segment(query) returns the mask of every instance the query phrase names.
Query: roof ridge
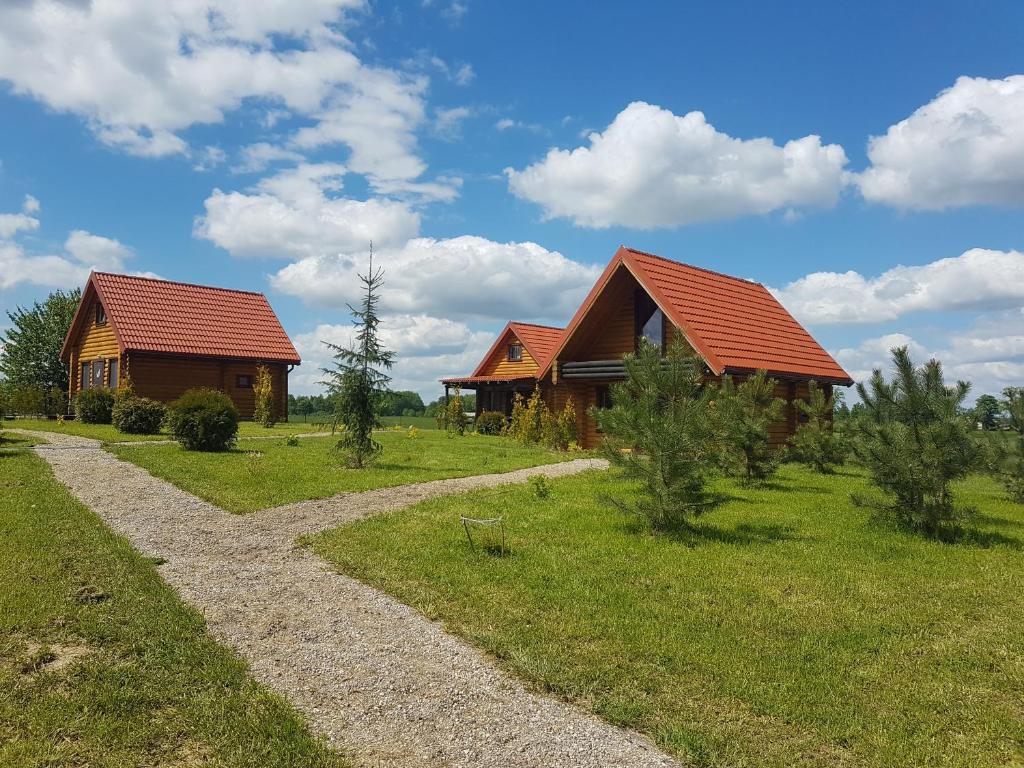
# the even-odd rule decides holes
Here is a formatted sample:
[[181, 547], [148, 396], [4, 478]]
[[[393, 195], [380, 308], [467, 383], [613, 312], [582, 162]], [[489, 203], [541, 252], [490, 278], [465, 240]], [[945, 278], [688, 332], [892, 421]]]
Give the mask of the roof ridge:
[[758, 281], [731, 275], [704, 267], [679, 261], [628, 246], [622, 246], [628, 251], [660, 260], [675, 266], [681, 266], [711, 274], [720, 277], [750, 285], [754, 285], [763, 287], [763, 283]]
[[142, 280], [186, 287], [196, 288], [240, 294], [259, 296], [266, 298], [263, 292], [209, 285], [172, 280], [161, 278], [102, 271], [96, 271], [92, 273], [97, 276], [108, 276], [136, 280]]
[[510, 321], [511, 325], [525, 326], [560, 331], [565, 330], [564, 327], [551, 326], [537, 323], [532, 323], [520, 321]]

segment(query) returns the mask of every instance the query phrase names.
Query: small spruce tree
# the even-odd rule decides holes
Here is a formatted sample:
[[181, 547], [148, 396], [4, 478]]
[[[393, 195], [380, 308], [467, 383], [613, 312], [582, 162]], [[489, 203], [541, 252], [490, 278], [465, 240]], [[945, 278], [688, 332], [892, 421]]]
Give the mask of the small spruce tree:
[[892, 349], [894, 377], [888, 382], [877, 368], [868, 383], [856, 385], [866, 414], [856, 421], [859, 439], [855, 443], [856, 455], [869, 471], [874, 483], [892, 497], [892, 503], [885, 508], [901, 526], [935, 537], [942, 535], [956, 520], [968, 512], [955, 506], [950, 483], [983, 466], [986, 453], [973, 437], [970, 416], [963, 413], [962, 406], [971, 386], [962, 380], [952, 387], [945, 384], [941, 365], [935, 358], [919, 368], [914, 365], [906, 347]]
[[612, 498], [610, 502], [624, 511], [641, 516], [657, 530], [689, 528], [691, 518], [705, 510], [712, 500], [706, 490], [706, 481], [714, 468], [718, 451], [715, 422], [710, 409], [711, 389], [704, 386], [705, 367], [687, 346], [677, 330], [664, 359], [656, 346], [643, 339], [636, 352], [625, 356], [624, 362], [627, 378], [611, 387], [612, 407], [591, 412], [604, 435], [601, 452], [627, 478], [638, 482], [641, 493], [635, 502]]
[[261, 365], [257, 367], [253, 387], [255, 403], [254, 412], [254, 420], [266, 428], [272, 428], [276, 422], [276, 417], [271, 372], [266, 366]]
[[342, 434], [336, 446], [346, 454], [349, 465], [354, 468], [362, 468], [372, 461], [382, 450], [382, 445], [373, 439], [373, 430], [382, 426], [378, 416], [378, 402], [390, 379], [386, 372], [394, 365], [394, 353], [384, 348], [379, 339], [378, 328], [380, 320], [378, 314], [379, 291], [383, 283], [383, 270], [373, 268], [373, 253], [371, 244], [368, 274], [358, 276], [365, 289], [362, 304], [358, 309], [348, 304], [356, 331], [354, 343], [348, 347], [324, 342], [334, 353], [334, 367], [321, 369], [328, 378], [323, 382], [328, 388], [334, 407], [333, 428], [342, 427]]
[[725, 469], [732, 474], [739, 475], [748, 483], [766, 480], [776, 471], [780, 460], [780, 452], [773, 449], [770, 443], [769, 427], [782, 417], [785, 401], [774, 396], [776, 383], [763, 369], [736, 386], [731, 376], [725, 376], [717, 390], [714, 400], [723, 438], [722, 462]]
[[836, 467], [843, 463], [848, 453], [848, 444], [833, 428], [833, 422], [835, 402], [833, 397], [826, 397], [823, 390], [812, 380], [809, 384], [808, 400], [797, 399], [793, 405], [806, 417], [806, 421], [800, 424], [790, 442], [790, 454], [796, 461], [812, 466], [818, 473], [829, 474], [834, 473]]

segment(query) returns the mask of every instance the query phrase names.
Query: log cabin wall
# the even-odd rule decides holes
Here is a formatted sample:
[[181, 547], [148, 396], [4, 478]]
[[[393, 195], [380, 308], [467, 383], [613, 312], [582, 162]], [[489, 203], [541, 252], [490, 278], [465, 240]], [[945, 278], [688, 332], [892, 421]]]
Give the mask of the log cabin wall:
[[[553, 387], [548, 383], [544, 385], [545, 400], [549, 408], [560, 410], [564, 407], [568, 397], [572, 397], [577, 414], [577, 429], [579, 442], [582, 448], [590, 449], [598, 447], [602, 436], [590, 411], [597, 403], [598, 392], [600, 388], [610, 387], [622, 379], [563, 382]], [[793, 434], [801, 420], [797, 409], [793, 404], [794, 399], [807, 399], [809, 394], [808, 383], [804, 381], [791, 382], [781, 381], [775, 387], [775, 396], [784, 399], [786, 403], [782, 418], [768, 427], [770, 444], [776, 448], [782, 448]], [[711, 377], [708, 384], [718, 382], [720, 377]], [[742, 377], [735, 377], [736, 384], [742, 382]]]
[[93, 364], [101, 360], [104, 365], [103, 386], [109, 385], [109, 360], [120, 360], [120, 348], [113, 328], [108, 320], [103, 323], [97, 323], [97, 300], [92, 300], [86, 310], [87, 322], [83, 323], [82, 331], [73, 347], [69, 365], [69, 399], [74, 397], [82, 388], [82, 363]]
[[[537, 373], [538, 365], [527, 349], [512, 331], [508, 331], [494, 352], [481, 369], [480, 375], [489, 376], [506, 376], [510, 378], [533, 375]], [[517, 343], [521, 349], [521, 359], [516, 361], [508, 359], [509, 346]]]
[[[222, 391], [231, 398], [243, 419], [251, 419], [254, 413], [255, 401], [253, 388], [258, 362], [131, 353], [127, 362], [135, 393], [166, 403], [176, 399], [191, 388], [209, 388]], [[287, 366], [280, 363], [265, 363], [270, 372], [278, 420], [287, 421]], [[248, 382], [239, 378], [248, 376]]]

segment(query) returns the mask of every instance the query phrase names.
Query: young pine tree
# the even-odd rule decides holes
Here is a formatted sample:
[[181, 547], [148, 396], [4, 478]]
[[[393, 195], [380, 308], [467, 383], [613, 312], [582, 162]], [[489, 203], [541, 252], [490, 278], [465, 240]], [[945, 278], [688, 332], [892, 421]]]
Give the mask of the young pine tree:
[[740, 475], [747, 483], [765, 480], [775, 472], [781, 459], [779, 453], [770, 446], [769, 426], [781, 418], [786, 401], [774, 396], [776, 381], [768, 376], [765, 371], [759, 371], [737, 386], [729, 375], [724, 377], [715, 397], [715, 407], [722, 430], [724, 448], [722, 460], [725, 467], [731, 474]]
[[1004, 484], [1012, 500], [1018, 503], [1024, 504], [1024, 387], [1008, 387], [1002, 391], [1005, 399], [1001, 404], [1008, 425], [1016, 434], [1015, 444], [1011, 449], [1002, 476]]
[[857, 390], [865, 408], [865, 416], [857, 421], [858, 439], [855, 444], [856, 455], [869, 471], [874, 483], [892, 497], [893, 503], [886, 508], [900, 525], [936, 538], [964, 512], [955, 508], [950, 483], [983, 466], [986, 453], [973, 438], [969, 416], [964, 416], [961, 407], [971, 385], [962, 381], [951, 387], [944, 383], [941, 364], [933, 359], [923, 366], [915, 367], [905, 346], [891, 350], [895, 376], [888, 382], [877, 368], [867, 385], [857, 384]]
[[790, 442], [790, 453], [795, 460], [813, 467], [818, 473], [829, 474], [834, 473], [836, 467], [843, 463], [848, 453], [848, 444], [833, 428], [833, 422], [835, 402], [833, 397], [825, 397], [824, 391], [814, 381], [810, 381], [808, 400], [795, 400], [794, 405], [806, 417], [806, 421], [800, 424]]
[[641, 494], [636, 502], [611, 499], [617, 507], [645, 518], [654, 529], [690, 528], [690, 518], [706, 509], [711, 500], [705, 488], [707, 478], [714, 468], [717, 452], [715, 423], [710, 410], [711, 390], [703, 385], [704, 365], [687, 347], [677, 332], [664, 359], [654, 344], [643, 341], [636, 352], [625, 357], [626, 381], [611, 386], [611, 408], [592, 412], [605, 437], [602, 447], [603, 455], [628, 478], [639, 482]]
[[347, 347], [324, 342], [334, 353], [334, 367], [322, 369], [327, 378], [325, 382], [335, 407], [334, 426], [344, 428], [337, 447], [346, 453], [349, 465], [354, 468], [363, 468], [381, 452], [382, 446], [373, 439], [373, 430], [381, 426], [378, 416], [378, 401], [391, 378], [386, 373], [394, 364], [394, 353], [383, 348], [378, 335], [379, 317], [377, 313], [378, 294], [383, 282], [383, 269], [374, 270], [371, 244], [368, 274], [358, 276], [366, 290], [360, 309], [348, 304], [356, 331], [354, 344]]

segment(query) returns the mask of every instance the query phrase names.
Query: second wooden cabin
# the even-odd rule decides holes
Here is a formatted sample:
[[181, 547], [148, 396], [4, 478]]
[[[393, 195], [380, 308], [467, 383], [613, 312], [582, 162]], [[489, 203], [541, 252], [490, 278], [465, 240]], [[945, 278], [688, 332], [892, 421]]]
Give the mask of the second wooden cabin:
[[783, 419], [771, 428], [772, 443], [780, 445], [794, 433], [799, 417], [793, 401], [807, 396], [809, 381], [815, 380], [830, 394], [833, 385], [849, 386], [853, 380], [763, 285], [670, 260], [621, 246], [565, 329], [510, 322], [473, 373], [467, 376], [442, 379], [447, 391], [453, 387], [476, 390], [476, 412], [497, 411], [510, 415], [516, 393], [528, 397], [538, 386], [549, 408], [561, 409], [570, 395], [575, 403], [580, 444], [586, 448], [595, 447], [601, 439], [589, 409], [609, 406], [609, 385], [625, 377], [622, 360], [644, 338], [664, 349], [676, 328], [706, 365], [709, 381], [728, 374], [739, 380], [763, 368], [778, 381], [776, 395], [788, 402]]

